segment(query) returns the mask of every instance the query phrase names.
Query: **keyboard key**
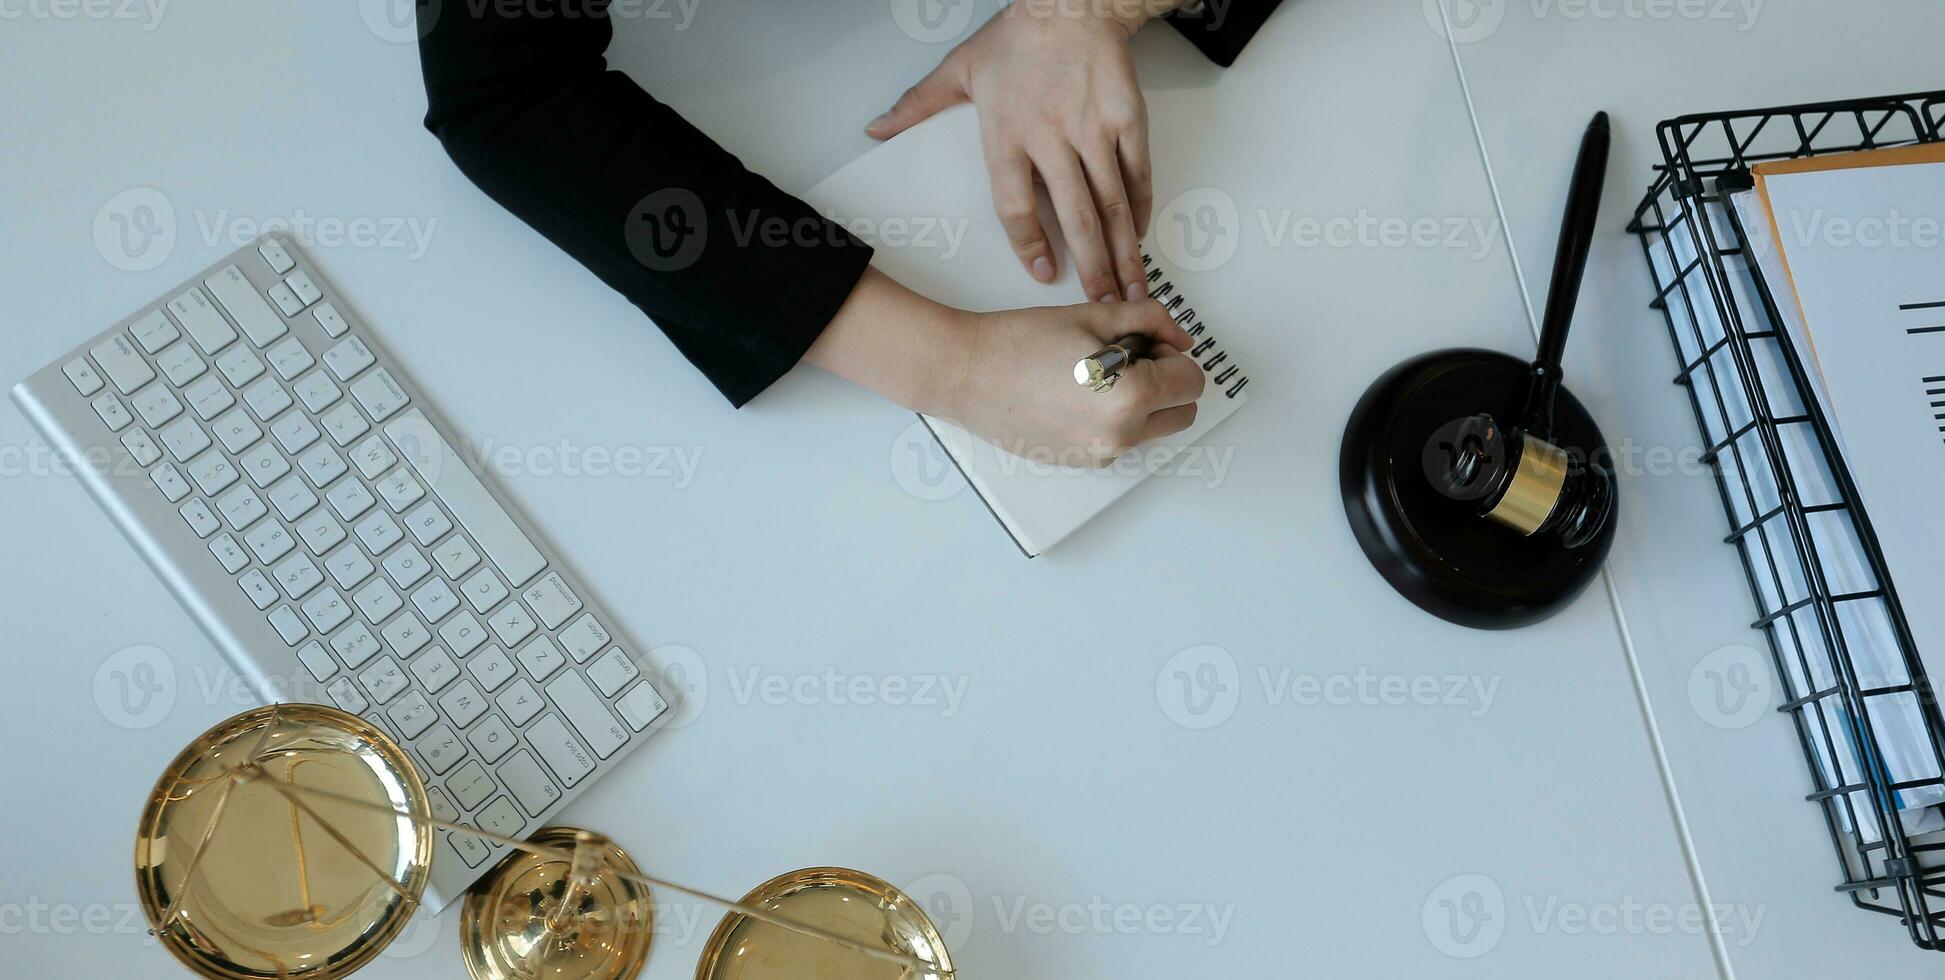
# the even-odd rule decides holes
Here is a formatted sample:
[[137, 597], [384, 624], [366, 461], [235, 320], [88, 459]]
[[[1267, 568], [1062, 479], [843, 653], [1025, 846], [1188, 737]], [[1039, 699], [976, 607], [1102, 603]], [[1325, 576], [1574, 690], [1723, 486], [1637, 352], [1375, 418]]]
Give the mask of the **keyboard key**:
[[91, 348], [89, 353], [120, 394], [129, 394], [154, 379], [155, 373], [125, 334], [118, 332]]
[[129, 325], [129, 332], [144, 352], [153, 355], [180, 337], [180, 333], [161, 310], [157, 309], [145, 314]]
[[438, 633], [455, 655], [464, 658], [480, 645], [486, 638], [485, 628], [470, 614], [462, 613], [454, 617], [439, 628]]
[[549, 572], [522, 591], [522, 596], [544, 626], [550, 630], [556, 629], [582, 607], [582, 601], [567, 585], [558, 572]]
[[191, 488], [186, 480], [173, 464], [166, 463], [150, 472], [151, 479], [169, 502], [173, 503], [180, 500], [190, 492]]
[[450, 822], [457, 822], [462, 815], [448, 798], [442, 790], [435, 786], [427, 786], [426, 790], [432, 815], [435, 819]]
[[[331, 589], [325, 589], [314, 594], [301, 604], [300, 608], [320, 634], [327, 634], [350, 618], [351, 612], [349, 605], [339, 593]], [[347, 665], [351, 663], [351, 657], [346, 656]]]
[[326, 681], [337, 672], [337, 663], [317, 640], [311, 640], [296, 652], [299, 660], [319, 683]]
[[604, 696], [612, 697], [631, 681], [639, 676], [639, 670], [631, 658], [619, 647], [612, 647], [606, 652], [589, 664], [586, 670], [587, 677]]
[[515, 669], [512, 662], [498, 646], [491, 646], [467, 662], [467, 669], [485, 692], [493, 692], [514, 677]]
[[158, 382], [142, 390], [132, 397], [131, 401], [136, 411], [146, 425], [153, 428], [162, 425], [182, 413], [184, 407], [164, 384]]
[[267, 350], [265, 354], [277, 376], [288, 382], [315, 364], [315, 359], [296, 337], [289, 337]]
[[434, 558], [446, 576], [455, 579], [475, 566], [479, 560], [478, 554], [462, 535], [454, 534], [438, 546], [434, 551]]
[[438, 717], [431, 704], [421, 692], [415, 690], [408, 692], [386, 708], [386, 714], [397, 727], [401, 736], [407, 739], [415, 739], [434, 723]]
[[365, 622], [353, 622], [331, 639], [331, 646], [349, 668], [356, 669], [364, 664], [382, 649], [382, 645]]
[[[260, 488], [265, 488], [290, 471], [290, 465], [283, 455], [270, 442], [261, 442], [242, 454], [238, 461], [240, 467], [254, 485]], [[308, 497], [309, 491], [294, 478], [286, 483], [294, 483]], [[315, 497], [311, 496], [310, 503], [315, 503]], [[297, 516], [289, 513], [286, 518]]]
[[325, 508], [317, 508], [299, 519], [293, 525], [299, 537], [313, 554], [320, 555], [346, 538], [346, 533]]
[[239, 585], [247, 596], [259, 610], [267, 609], [278, 600], [278, 594], [275, 587], [260, 569], [252, 569], [239, 578]]
[[221, 527], [221, 523], [200, 498], [194, 498], [179, 508], [179, 512], [199, 538], [207, 537]]
[[350, 589], [366, 579], [374, 570], [374, 565], [357, 546], [346, 544], [324, 560], [327, 570], [339, 587], [345, 589]]
[[243, 530], [267, 512], [267, 507], [254, 491], [246, 485], [236, 487], [216, 500], [217, 508], [233, 530]]
[[[187, 472], [205, 494], [214, 494], [236, 482], [241, 476], [225, 456], [214, 450], [209, 450], [189, 462]], [[239, 529], [244, 525], [238, 524]]]
[[272, 377], [262, 377], [242, 391], [243, 400], [257, 418], [266, 423], [270, 421], [278, 414], [291, 406], [293, 402], [287, 391]]
[[547, 566], [544, 558], [442, 436], [415, 410], [385, 425], [385, 432], [397, 446], [417, 446], [405, 458], [482, 550], [516, 588], [521, 586]]
[[476, 868], [490, 856], [491, 852], [486, 842], [474, 835], [457, 832], [451, 832], [446, 835], [448, 843], [454, 852], [468, 868]]
[[563, 785], [571, 788], [593, 771], [594, 759], [556, 713], [548, 713], [540, 718], [527, 733], [527, 741]]
[[282, 244], [274, 239], [267, 239], [259, 246], [258, 251], [274, 273], [281, 275], [289, 271], [294, 267], [294, 261]]
[[399, 512], [425, 495], [424, 487], [406, 467], [399, 467], [377, 482], [376, 487], [380, 496], [394, 512]]
[[436, 693], [460, 676], [460, 669], [447, 653], [438, 647], [432, 647], [410, 664], [409, 670], [427, 692]]
[[405, 525], [415, 540], [421, 545], [429, 546], [435, 540], [452, 528], [451, 524], [433, 501], [427, 501], [412, 509], [404, 518]]
[[260, 562], [266, 565], [276, 561], [292, 550], [294, 543], [289, 533], [277, 521], [265, 521], [258, 524], [245, 534], [244, 541]]
[[499, 717], [493, 716], [488, 718], [467, 735], [467, 740], [488, 764], [495, 763], [516, 745], [518, 739]]
[[420, 755], [435, 774], [442, 775], [453, 768], [465, 754], [465, 748], [459, 739], [448, 726], [440, 725], [414, 745]]
[[382, 705], [403, 692], [409, 684], [409, 679], [393, 657], [387, 656], [381, 658], [360, 672], [359, 679], [364, 688], [374, 701]]
[[439, 699], [440, 709], [453, 724], [461, 728], [471, 725], [487, 708], [487, 698], [471, 680], [463, 680]]
[[398, 461], [395, 455], [382, 436], [375, 433], [361, 442], [351, 453], [353, 462], [362, 476], [368, 480], [373, 480]]
[[204, 285], [256, 346], [261, 347], [275, 340], [288, 330], [284, 323], [237, 267], [232, 263], [204, 281]]
[[310, 412], [319, 412], [337, 401], [341, 396], [341, 389], [320, 369], [311, 373], [295, 383], [294, 389], [298, 398]]
[[326, 492], [326, 499], [342, 520], [353, 520], [375, 504], [376, 500], [362, 483], [353, 478], [347, 477]]
[[577, 732], [600, 758], [608, 758], [628, 742], [630, 734], [578, 673], [569, 670], [547, 685], [547, 694]]
[[237, 407], [212, 422], [211, 427], [217, 438], [230, 453], [239, 453], [244, 449], [253, 444], [261, 437], [262, 431], [249, 417], [243, 409]]
[[164, 375], [170, 382], [178, 387], [184, 386], [202, 375], [207, 369], [206, 362], [185, 342], [178, 342], [158, 354], [156, 360]]
[[504, 837], [517, 839], [519, 832], [525, 825], [525, 819], [515, 808], [512, 802], [506, 797], [500, 797], [481, 811], [477, 818], [477, 828]]
[[298, 599], [323, 582], [323, 575], [306, 555], [299, 553], [289, 557], [275, 567], [274, 574], [278, 582], [290, 598]]
[[293, 454], [300, 452], [318, 440], [321, 433], [313, 423], [303, 413], [292, 410], [271, 423], [270, 431], [273, 437], [286, 453]]
[[354, 602], [367, 619], [373, 622], [383, 621], [403, 606], [403, 601], [389, 583], [382, 578], [375, 578], [353, 595]]
[[644, 730], [668, 708], [668, 704], [650, 682], [642, 681], [615, 703], [617, 710], [632, 729], [638, 732]]
[[137, 465], [146, 467], [160, 458], [161, 452], [145, 430], [138, 428], [125, 432], [119, 440]]
[[63, 371], [79, 394], [84, 397], [91, 396], [101, 389], [104, 383], [85, 357], [77, 357], [63, 365]]
[[105, 392], [95, 398], [91, 404], [96, 414], [111, 431], [118, 431], [131, 423], [133, 419], [121, 402], [113, 394]]
[[360, 713], [370, 706], [370, 702], [357, 689], [349, 677], [345, 676], [332, 681], [326, 688], [327, 693], [340, 709], [355, 714]]
[[213, 355], [236, 339], [236, 332], [211, 304], [201, 289], [192, 287], [167, 303], [167, 309], [205, 355]]
[[403, 533], [389, 516], [381, 511], [374, 511], [354, 526], [354, 532], [372, 554], [381, 554], [403, 538]]
[[535, 630], [536, 624], [532, 617], [516, 599], [507, 603], [488, 617], [487, 622], [502, 644], [510, 646], [526, 637]]
[[295, 316], [303, 310], [304, 306], [293, 290], [286, 284], [282, 282], [272, 283], [266, 292], [268, 297], [286, 317]]
[[322, 295], [321, 290], [315, 284], [309, 275], [302, 271], [297, 271], [285, 277], [284, 283], [296, 297], [303, 306], [307, 306], [318, 301]]
[[586, 613], [556, 636], [559, 641], [576, 663], [583, 663], [611, 642], [611, 634], [601, 626], [592, 613]]
[[233, 387], [241, 388], [263, 373], [265, 369], [262, 361], [248, 347], [238, 346], [230, 349], [215, 358], [215, 364], [218, 370]]
[[382, 562], [383, 566], [401, 588], [409, 589], [430, 572], [430, 566], [424, 555], [415, 548], [408, 544], [393, 550]]
[[524, 725], [547, 706], [536, 689], [525, 679], [517, 681], [495, 697], [495, 702], [507, 716], [508, 720], [515, 725]]
[[184, 388], [182, 393], [199, 418], [207, 421], [229, 409], [235, 402], [234, 397], [217, 376], [204, 375]]
[[335, 338], [341, 336], [347, 332], [349, 328], [348, 323], [337, 309], [330, 303], [323, 303], [311, 312], [319, 325], [329, 337]]
[[428, 622], [437, 622], [459, 606], [459, 599], [445, 581], [436, 578], [411, 593], [411, 599], [414, 606]]
[[397, 617], [381, 629], [381, 635], [393, 649], [401, 655], [411, 655], [430, 641], [430, 631], [416, 615], [408, 612]]
[[341, 447], [346, 445], [367, 431], [369, 426], [365, 419], [349, 402], [338, 405], [320, 418], [325, 431], [329, 433], [334, 443]]
[[269, 489], [268, 495], [271, 504], [285, 520], [294, 520], [307, 513], [318, 504], [318, 497], [297, 475], [289, 475]]
[[321, 488], [347, 471], [347, 466], [342, 457], [328, 445], [318, 445], [298, 457], [298, 465], [313, 486]]
[[[493, 795], [499, 788], [479, 761], [468, 762], [457, 770], [446, 784], [459, 806], [470, 812]], [[494, 828], [481, 825], [481, 829], [497, 832]]]
[[207, 434], [193, 418], [182, 418], [159, 431], [158, 435], [172, 457], [179, 462], [184, 462], [206, 449], [211, 443]]
[[497, 770], [500, 780], [520, 803], [530, 816], [538, 818], [561, 797], [560, 791], [544, 772], [531, 753], [522, 751], [513, 755]]
[[227, 573], [235, 574], [248, 564], [249, 559], [232, 535], [225, 533], [211, 541], [208, 547], [211, 552], [219, 561]]
[[405, 406], [410, 399], [385, 368], [379, 368], [366, 374], [350, 385], [350, 391], [354, 398], [376, 422], [383, 422]]
[[507, 589], [489, 569], [483, 568], [462, 584], [462, 590], [468, 602], [476, 612], [484, 613], [508, 595]]
[[349, 337], [327, 350], [324, 356], [324, 364], [339, 381], [347, 381], [375, 362], [375, 357], [362, 341], [356, 337]]
[[287, 645], [295, 646], [307, 636], [309, 631], [297, 614], [288, 605], [278, 607], [270, 613], [268, 618], [270, 623]]
[[566, 664], [566, 657], [556, 644], [544, 634], [540, 634], [523, 647], [516, 656], [518, 661], [536, 681], [543, 681]]

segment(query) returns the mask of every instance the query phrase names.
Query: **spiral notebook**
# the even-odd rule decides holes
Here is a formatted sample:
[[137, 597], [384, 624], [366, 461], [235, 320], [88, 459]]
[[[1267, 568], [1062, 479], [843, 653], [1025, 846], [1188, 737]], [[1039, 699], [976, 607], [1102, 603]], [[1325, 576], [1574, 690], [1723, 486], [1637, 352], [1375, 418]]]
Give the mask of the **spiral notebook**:
[[[1023, 271], [993, 210], [975, 111], [968, 105], [947, 110], [878, 147], [812, 189], [805, 197], [828, 215], [876, 247], [875, 265], [907, 286], [944, 304], [979, 311], [1073, 304], [1087, 300], [1068, 261], [1053, 284], [1038, 284]], [[1140, 447], [1106, 469], [1083, 469], [1021, 459], [943, 419], [920, 416], [1021, 551], [1031, 558], [1046, 552], [1150, 476], [1191, 461], [1195, 445], [1247, 400], [1248, 372], [1217, 331], [1217, 317], [1186, 294], [1184, 282], [1167, 272], [1151, 250], [1144, 250], [1150, 290], [1198, 342], [1191, 352], [1210, 380], [1198, 405], [1197, 422], [1182, 433]], [[1043, 222], [1064, 258], [1057, 223], [1043, 203]], [[1170, 195], [1157, 188], [1156, 200], [1167, 201]], [[1093, 351], [1075, 351], [1076, 361]]]

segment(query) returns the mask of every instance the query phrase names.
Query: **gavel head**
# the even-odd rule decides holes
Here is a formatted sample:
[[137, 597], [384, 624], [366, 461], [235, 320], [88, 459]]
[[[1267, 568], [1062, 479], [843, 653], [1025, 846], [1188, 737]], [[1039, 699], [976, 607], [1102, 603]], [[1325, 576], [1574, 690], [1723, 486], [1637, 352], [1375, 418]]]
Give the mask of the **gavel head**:
[[1612, 471], [1587, 459], [1579, 459], [1533, 433], [1500, 425], [1490, 414], [1477, 414], [1442, 427], [1427, 458], [1427, 474], [1441, 493], [1456, 500], [1473, 502], [1479, 515], [1522, 535], [1557, 534], [1564, 548], [1578, 549], [1594, 539], [1612, 518], [1616, 482]]

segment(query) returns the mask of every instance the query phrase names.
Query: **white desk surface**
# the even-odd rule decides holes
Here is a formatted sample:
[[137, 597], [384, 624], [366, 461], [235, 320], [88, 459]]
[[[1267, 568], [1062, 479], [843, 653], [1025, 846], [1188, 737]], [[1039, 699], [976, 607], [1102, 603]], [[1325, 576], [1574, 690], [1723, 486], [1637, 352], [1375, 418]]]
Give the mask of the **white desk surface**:
[[[231, 248], [266, 218], [435, 222], [427, 249], [323, 242], [308, 251], [473, 443], [519, 446], [534, 465], [501, 481], [665, 663], [681, 666], [700, 711], [578, 800], [563, 819], [612, 833], [660, 874], [734, 893], [791, 868], [832, 862], [871, 870], [928, 898], [967, 976], [1709, 976], [1719, 972], [1707, 938], [1687, 927], [1696, 897], [1607, 595], [1594, 590], [1546, 625], [1505, 635], [1463, 632], [1420, 614], [1382, 587], [1345, 529], [1334, 486], [1338, 425], [1367, 381], [1404, 356], [1454, 342], [1528, 351], [1531, 341], [1504, 241], [1474, 249], [1270, 248], [1254, 215], [1493, 218], [1494, 204], [1448, 48], [1414, 4], [1286, 3], [1241, 66], [1219, 73], [1164, 30], [1138, 39], [1146, 84], [1200, 90], [1256, 151], [1226, 158], [1159, 143], [1158, 168], [1231, 193], [1245, 214], [1237, 256], [1197, 287], [1214, 296], [1251, 284], [1253, 403], [1216, 434], [1235, 456], [1220, 487], [1158, 479], [1044, 560], [1023, 562], [973, 497], [914, 482], [902, 411], [806, 370], [734, 413], [637, 312], [474, 190], [418, 125], [424, 104], [412, 48], [380, 39], [354, 6], [233, 2], [166, 7], [159, 23], [7, 20], [0, 240], [1, 379], [22, 376]], [[19, 789], [0, 863], [0, 951], [25, 975], [169, 975], [133, 910], [129, 833], [154, 774], [190, 736], [252, 702], [195, 626], [11, 407], [0, 413], [0, 614], [15, 642], [0, 763]], [[785, 187], [803, 189], [869, 147], [858, 128], [944, 52], [903, 34], [883, 3], [801, 6], [723, 2], [679, 19], [621, 24], [614, 60]], [[1879, 963], [1916, 964], [1894, 926], [1835, 900], [1792, 746], [1773, 725], [1683, 749], [1685, 802], [1722, 792], [1705, 840], [1732, 849], [1765, 959], [1867, 952]], [[161, 190], [176, 215], [177, 244], [156, 269], [123, 273], [95, 248], [94, 222], [105, 201], [135, 186]], [[1274, 701], [1283, 671], [1322, 683], [1456, 677], [1494, 692], [1435, 705]], [[560, 447], [678, 447], [702, 459], [693, 479], [540, 472]], [[1238, 701], [1221, 725], [1193, 731], [1170, 658], [1207, 644], [1227, 651]], [[1715, 612], [1668, 620], [1657, 650], [1736, 642], [1744, 607], [1725, 549], [1690, 543], [1690, 565], [1721, 564]], [[421, 921], [367, 976], [460, 976], [453, 915]], [[939, 674], [966, 688], [958, 708], [840, 704], [823, 690], [829, 670], [878, 690]], [[103, 662], [136, 645], [165, 670], [167, 711], [133, 729]], [[1529, 144], [1561, 159], [1533, 177], [1532, 227], [1547, 226], [1582, 106], [1528, 116]], [[647, 970], [655, 978], [688, 977], [717, 911], [671, 902]], [[1496, 938], [1448, 928], [1440, 899], [1469, 903], [1466, 888], [1504, 902]], [[1712, 491], [1669, 487], [1670, 518], [1714, 528]], [[1591, 294], [1634, 310], [1644, 280], [1615, 260]], [[780, 705], [749, 692], [751, 678], [815, 682]], [[1591, 389], [1614, 431], [1635, 422], [1617, 387]], [[1778, 843], [1725, 842], [1745, 804]], [[1646, 431], [1690, 439], [1671, 397]], [[1680, 698], [1685, 667], [1650, 673], [1655, 698]], [[1624, 536], [1617, 570], [1657, 552]], [[1738, 768], [1732, 784], [1701, 779], [1715, 756]], [[1563, 57], [1510, 50], [1503, 70]], [[1657, 333], [1631, 353], [1666, 365]], [[1630, 486], [1629, 513], [1646, 513], [1651, 492]]]
[[1802, 798], [1813, 787], [1790, 719], [1773, 712], [1723, 711], [1706, 673], [1736, 659], [1748, 662], [1760, 690], [1749, 696], [1773, 706], [1782, 700], [1762, 635], [1748, 626], [1757, 614], [1733, 548], [1720, 542], [1728, 527], [1712, 477], [1705, 469], [1650, 466], [1648, 453], [1697, 452], [1701, 441], [1685, 394], [1670, 382], [1679, 369], [1662, 315], [1646, 306], [1653, 289], [1638, 240], [1623, 231], [1661, 158], [1653, 127], [1676, 115], [1925, 90], [1938, 87], [1934, 39], [1945, 24], [1945, 8], [1919, 0], [1835, 4], [1782, 0], [1748, 7], [1723, 6], [1698, 19], [1536, 17], [1528, 3], [1505, 3], [1456, 45], [1534, 307], [1543, 303], [1579, 125], [1597, 108], [1612, 113], [1615, 139], [1603, 216], [1566, 365], [1569, 384], [1604, 422], [1611, 441], [1628, 439], [1643, 463], [1621, 481], [1622, 529], [1610, 563], [1647, 692], [1713, 902], [1764, 906], [1763, 928], [1753, 937], [1724, 937], [1731, 967], [1740, 978], [1850, 974], [1867, 951], [1873, 976], [1932, 976], [1940, 969], [1937, 955], [1912, 947], [1896, 920], [1855, 909], [1831, 889], [1842, 879], [1820, 810]]

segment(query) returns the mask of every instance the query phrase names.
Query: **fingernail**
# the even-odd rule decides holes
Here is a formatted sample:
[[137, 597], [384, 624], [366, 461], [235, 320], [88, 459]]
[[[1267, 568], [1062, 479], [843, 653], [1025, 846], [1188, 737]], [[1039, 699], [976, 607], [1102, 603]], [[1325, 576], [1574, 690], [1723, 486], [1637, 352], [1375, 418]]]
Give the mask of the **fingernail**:
[[1146, 297], [1146, 290], [1144, 285], [1140, 283], [1130, 283], [1126, 288], [1125, 294], [1127, 300], [1132, 301], [1139, 300]]
[[1047, 256], [1041, 256], [1034, 259], [1031, 266], [1031, 272], [1034, 278], [1044, 283], [1049, 283], [1053, 281], [1055, 273], [1054, 265]]
[[887, 124], [891, 117], [891, 113], [888, 111], [873, 119], [866, 127], [867, 132], [876, 130]]

